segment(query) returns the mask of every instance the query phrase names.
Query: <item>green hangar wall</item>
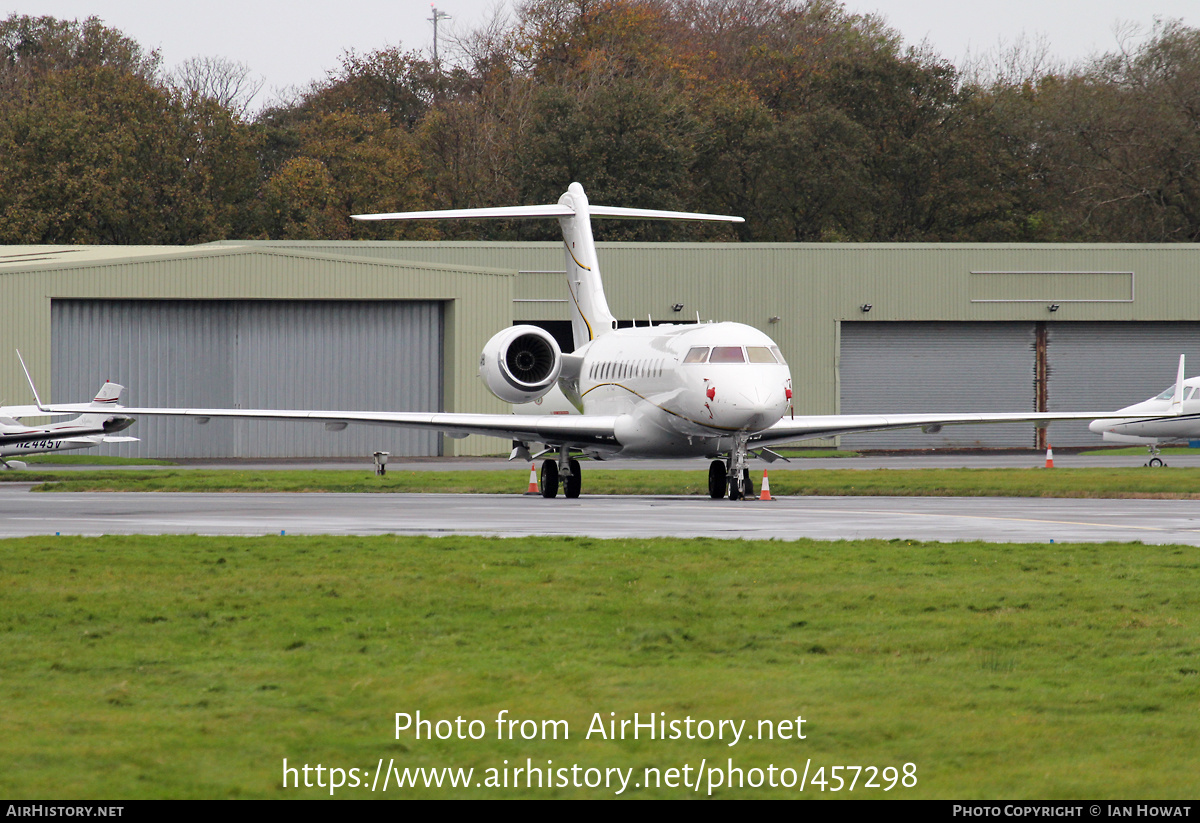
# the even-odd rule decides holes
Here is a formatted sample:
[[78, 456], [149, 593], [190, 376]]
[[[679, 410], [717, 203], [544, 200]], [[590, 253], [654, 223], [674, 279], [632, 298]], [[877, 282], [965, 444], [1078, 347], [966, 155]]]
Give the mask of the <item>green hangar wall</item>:
[[[476, 357], [491, 333], [514, 322], [560, 323], [569, 320], [560, 243], [229, 242], [191, 247], [8, 248], [0, 251], [0, 334], [9, 351], [20, 346], [40, 382], [60, 401], [78, 401], [105, 378], [127, 382], [128, 402], [182, 405], [404, 409], [413, 388], [446, 411], [504, 411], [475, 376]], [[1098, 410], [1118, 407], [1156, 393], [1171, 381], [1181, 352], [1200, 370], [1200, 247], [1190, 245], [682, 244], [600, 243], [598, 251], [613, 314], [633, 322], [733, 320], [761, 328], [778, 342], [792, 368], [797, 413], [948, 411]], [[226, 431], [153, 430], [144, 419], [136, 428], [143, 454], [336, 456], [380, 449], [399, 454], [473, 454], [506, 452], [508, 444], [489, 438], [407, 440], [391, 430], [329, 433], [309, 424], [220, 424]], [[860, 448], [1029, 447], [1039, 443], [1035, 429], [1021, 425], [859, 435], [844, 442]], [[0, 364], [0, 397], [23, 403], [28, 392], [14, 356]], [[1099, 443], [1083, 425], [1054, 424], [1048, 433], [1055, 446]], [[430, 367], [398, 377], [407, 361], [426, 362]]]
[[[503, 413], [508, 407], [490, 395], [475, 375], [474, 359], [494, 330], [509, 324], [516, 272], [239, 245], [176, 247], [9, 248], [0, 253], [0, 336], [7, 352], [20, 348], [44, 392], [62, 403], [89, 399], [106, 378], [124, 384], [126, 404], [163, 406], [423, 410], [452, 407]], [[103, 449], [121, 455], [183, 457], [364, 456], [376, 450], [423, 455], [450, 453], [459, 442], [497, 451], [505, 444], [447, 440], [393, 427], [358, 426], [327, 433], [319, 424], [216, 421], [200, 428], [190, 421], [142, 418], [130, 432], [142, 441]], [[14, 353], [0, 360], [0, 396], [25, 403], [30, 394]]]

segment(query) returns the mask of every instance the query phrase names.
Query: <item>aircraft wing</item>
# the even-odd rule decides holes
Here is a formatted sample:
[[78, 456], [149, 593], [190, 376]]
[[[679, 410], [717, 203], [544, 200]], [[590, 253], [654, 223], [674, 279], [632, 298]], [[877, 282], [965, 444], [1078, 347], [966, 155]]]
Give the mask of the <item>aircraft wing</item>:
[[840, 435], [905, 428], [928, 427], [935, 430], [948, 425], [990, 424], [1012, 422], [1045, 423], [1068, 420], [1090, 420], [1119, 417], [1116, 412], [1060, 413], [1049, 412], [970, 413], [954, 414], [813, 415], [786, 417], [770, 428], [750, 438], [750, 447], [779, 445], [800, 440], [835, 437]]
[[[255, 410], [186, 408], [149, 408], [121, 407], [120, 414], [132, 416], [166, 416], [190, 418], [201, 424], [215, 418], [260, 420], [291, 420], [321, 422], [331, 429], [339, 429], [350, 423], [401, 427], [439, 431], [453, 437], [462, 437], [473, 434], [540, 443], [616, 450], [620, 447], [615, 435], [617, 416], [562, 415], [558, 414], [540, 415], [351, 411]], [[47, 409], [55, 410], [60, 407], [52, 405]]]

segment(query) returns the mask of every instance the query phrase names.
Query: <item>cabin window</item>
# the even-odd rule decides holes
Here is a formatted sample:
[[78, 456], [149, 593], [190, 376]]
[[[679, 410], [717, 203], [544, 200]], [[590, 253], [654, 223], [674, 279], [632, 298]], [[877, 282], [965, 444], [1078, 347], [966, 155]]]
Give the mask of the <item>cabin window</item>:
[[746, 350], [748, 357], [750, 363], [770, 363], [772, 364], [777, 362], [770, 349], [766, 347], [760, 347], [748, 346]]
[[696, 347], [690, 349], [683, 362], [686, 364], [693, 363], [705, 363], [709, 350], [707, 347]]
[[745, 363], [745, 357], [741, 347], [713, 347], [709, 363]]

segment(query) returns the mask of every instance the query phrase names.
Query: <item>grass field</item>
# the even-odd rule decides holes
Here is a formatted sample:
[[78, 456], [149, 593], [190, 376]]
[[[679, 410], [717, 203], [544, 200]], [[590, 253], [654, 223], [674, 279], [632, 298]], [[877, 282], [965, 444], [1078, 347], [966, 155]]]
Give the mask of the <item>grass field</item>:
[[[749, 781], [770, 775], [795, 782], [807, 766], [806, 788], [716, 788], [718, 797], [1195, 798], [1200, 788], [1195, 755], [1200, 723], [1200, 559], [1193, 548], [1132, 544], [1010, 545], [883, 542], [413, 538], [47, 537], [0, 541], [0, 797], [23, 798], [329, 797], [329, 788], [281, 788], [284, 757], [291, 767], [338, 768], [369, 785], [338, 789], [336, 797], [612, 797], [617, 788], [514, 788], [514, 767], [564, 768], [567, 782], [632, 769], [625, 797], [705, 796], [718, 767], [725, 783], [729, 761]], [[584, 739], [593, 719], [624, 721], [635, 713], [670, 720], [745, 721], [753, 740], [647, 740]], [[468, 788], [368, 790], [380, 759], [386, 768], [474, 768]], [[395, 735], [395, 713], [481, 722], [482, 739], [417, 739], [410, 729]], [[496, 717], [504, 710], [540, 738], [542, 721], [565, 720], [570, 739], [497, 739]], [[666, 781], [671, 767], [701, 787], [635, 787], [653, 768]], [[790, 739], [759, 740], [759, 720]], [[510, 788], [475, 787], [503, 774]]]
[[63, 451], [13, 457], [29, 464], [75, 465], [118, 466], [141, 465], [172, 465], [173, 461], [147, 458], [126, 458], [111, 456], [88, 454], [78, 454], [72, 451]]
[[[1006, 496], [1103, 498], [1200, 498], [1200, 468], [1166, 468], [1151, 470], [1136, 468], [978, 469], [770, 470], [770, 482], [773, 495]], [[152, 470], [82, 471], [68, 473], [0, 472], [0, 481], [41, 483], [40, 491], [171, 491], [194, 492], [277, 491], [282, 492], [450, 492], [503, 494], [523, 493], [528, 487], [528, 470], [519, 466], [510, 471], [392, 471], [380, 478], [368, 471], [325, 470], [321, 471]], [[589, 466], [584, 469], [584, 494], [707, 494], [707, 472], [598, 469]], [[762, 475], [753, 477], [757, 488]]]

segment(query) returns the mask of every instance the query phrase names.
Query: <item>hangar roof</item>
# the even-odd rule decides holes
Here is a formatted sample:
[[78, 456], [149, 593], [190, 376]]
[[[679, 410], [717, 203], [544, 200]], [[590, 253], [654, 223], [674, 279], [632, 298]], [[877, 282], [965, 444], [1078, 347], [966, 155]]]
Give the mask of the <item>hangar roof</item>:
[[214, 243], [187, 246], [165, 245], [22, 245], [0, 246], [0, 273], [87, 267], [126, 263], [191, 259], [205, 257], [222, 257], [241, 254], [270, 254], [309, 258], [369, 261], [373, 264], [394, 265], [511, 276], [516, 272], [503, 268], [381, 258], [367, 246], [348, 241], [333, 243], [313, 244], [309, 247], [288, 244], [268, 245], [260, 241], [222, 241]]

